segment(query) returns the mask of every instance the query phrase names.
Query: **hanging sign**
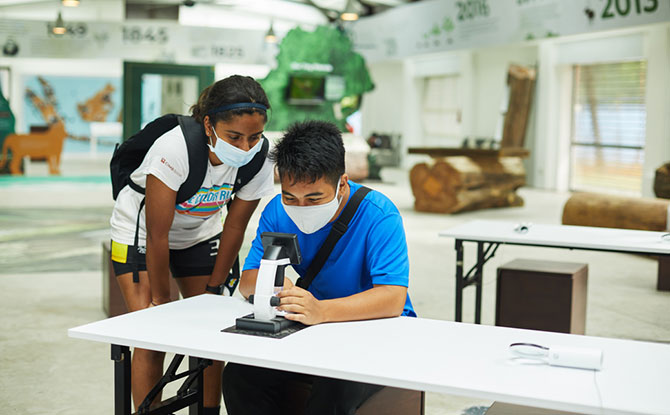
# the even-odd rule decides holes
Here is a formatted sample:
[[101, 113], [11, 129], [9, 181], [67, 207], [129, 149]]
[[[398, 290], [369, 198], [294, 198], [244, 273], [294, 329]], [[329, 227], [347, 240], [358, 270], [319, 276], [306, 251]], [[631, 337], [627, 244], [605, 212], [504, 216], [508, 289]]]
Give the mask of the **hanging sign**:
[[120, 58], [124, 60], [211, 64], [219, 62], [250, 63], [263, 63], [265, 58], [264, 49], [264, 31], [185, 26], [170, 22], [140, 21], [118, 22], [65, 22], [65, 34], [59, 36], [53, 33], [54, 22], [0, 20], [0, 41], [3, 57], [69, 58]]
[[501, 44], [599, 31], [670, 21], [670, 1], [666, 0], [433, 0], [429, 0], [394, 8], [382, 14], [362, 19], [352, 24], [350, 31], [356, 50], [370, 61], [401, 58], [416, 55], [465, 48], [492, 46]]

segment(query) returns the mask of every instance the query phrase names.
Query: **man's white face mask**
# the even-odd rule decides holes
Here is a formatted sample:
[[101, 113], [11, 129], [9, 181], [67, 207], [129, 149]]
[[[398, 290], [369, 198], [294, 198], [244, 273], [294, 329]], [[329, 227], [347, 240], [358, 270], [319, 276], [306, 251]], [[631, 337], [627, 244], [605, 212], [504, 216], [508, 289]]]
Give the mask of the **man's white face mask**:
[[336, 213], [341, 202], [341, 199], [338, 200], [340, 183], [336, 187], [336, 193], [333, 199], [325, 204], [310, 206], [298, 206], [286, 205], [282, 199], [282, 204], [287, 214], [296, 225], [300, 231], [306, 234], [311, 234], [326, 226]]

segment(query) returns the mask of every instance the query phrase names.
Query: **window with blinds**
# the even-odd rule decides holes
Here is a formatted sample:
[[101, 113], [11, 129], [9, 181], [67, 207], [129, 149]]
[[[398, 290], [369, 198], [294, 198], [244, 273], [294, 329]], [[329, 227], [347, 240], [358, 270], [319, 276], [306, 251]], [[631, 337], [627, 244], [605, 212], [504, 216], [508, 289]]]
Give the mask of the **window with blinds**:
[[646, 110], [645, 105], [646, 73], [646, 61], [586, 65], [574, 65], [573, 70], [573, 87], [570, 190], [616, 193], [640, 196], [641, 192], [642, 173], [645, 139]]
[[460, 140], [462, 136], [461, 129], [462, 125], [461, 120], [461, 101], [459, 91], [459, 76], [433, 76], [424, 79], [424, 86], [422, 108], [422, 125], [426, 144], [433, 144], [444, 143], [444, 139], [456, 139]]

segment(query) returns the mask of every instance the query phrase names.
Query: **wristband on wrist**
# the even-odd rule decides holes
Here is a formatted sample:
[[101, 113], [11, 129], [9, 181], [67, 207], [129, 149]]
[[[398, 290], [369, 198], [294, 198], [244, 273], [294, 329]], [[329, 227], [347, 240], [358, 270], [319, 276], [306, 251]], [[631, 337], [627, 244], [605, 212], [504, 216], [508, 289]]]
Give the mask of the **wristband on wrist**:
[[208, 283], [206, 286], [206, 291], [211, 293], [219, 295], [223, 294], [224, 287], [223, 284], [222, 284], [215, 286], [210, 286]]

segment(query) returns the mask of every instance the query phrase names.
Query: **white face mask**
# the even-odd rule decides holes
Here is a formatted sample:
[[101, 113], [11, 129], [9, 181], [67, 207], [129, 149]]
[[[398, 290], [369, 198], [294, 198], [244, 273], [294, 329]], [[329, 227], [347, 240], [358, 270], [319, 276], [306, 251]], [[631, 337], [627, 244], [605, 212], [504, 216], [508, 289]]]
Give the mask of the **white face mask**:
[[300, 231], [306, 234], [311, 234], [326, 226], [336, 213], [340, 204], [341, 200], [338, 200], [339, 190], [339, 184], [338, 182], [334, 199], [324, 204], [311, 206], [296, 206], [286, 205], [282, 199], [282, 204], [287, 214], [296, 225]]
[[255, 155], [261, 148], [263, 139], [259, 140], [257, 144], [248, 151], [242, 150], [230, 144], [219, 137], [214, 129], [212, 130], [216, 139], [216, 147], [208, 143], [210, 149], [220, 161], [229, 166], [238, 168], [248, 164]]

